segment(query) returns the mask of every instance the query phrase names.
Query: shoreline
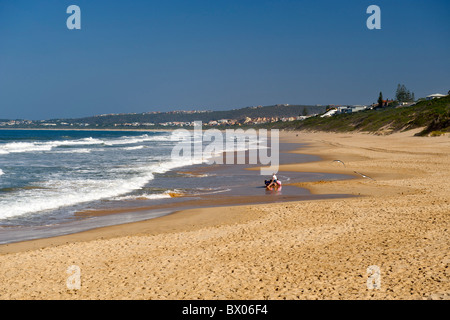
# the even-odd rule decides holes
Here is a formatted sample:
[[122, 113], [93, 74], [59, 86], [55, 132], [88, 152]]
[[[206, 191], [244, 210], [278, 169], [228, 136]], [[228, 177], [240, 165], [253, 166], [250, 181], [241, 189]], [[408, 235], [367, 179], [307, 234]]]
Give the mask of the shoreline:
[[[301, 153], [321, 156], [321, 161], [279, 166], [281, 170], [297, 170], [307, 172], [330, 172], [352, 174], [358, 179], [331, 181], [306, 182], [298, 185], [316, 194], [337, 193], [353, 194], [361, 197], [329, 200], [282, 202], [271, 205], [250, 205], [186, 210], [159, 218], [127, 225], [130, 231], [129, 235], [116, 235], [125, 225], [104, 228], [59, 238], [59, 244], [53, 239], [45, 243], [38, 241], [1, 246], [0, 262], [3, 266], [0, 279], [4, 285], [0, 297], [11, 299], [295, 299], [443, 299], [450, 298], [449, 270], [450, 256], [448, 251], [450, 206], [447, 193], [450, 144], [448, 137], [412, 137], [413, 131], [387, 136], [375, 136], [358, 133], [346, 134], [283, 132], [283, 139], [309, 144]], [[66, 267], [76, 263], [83, 271], [82, 290], [70, 293], [64, 286]], [[381, 290], [368, 290], [366, 268], [375, 264], [381, 267], [382, 285]], [[360, 177], [354, 171], [370, 176], [374, 181]], [[340, 167], [331, 160], [342, 160], [346, 167]], [[19, 262], [20, 270], [14, 268]]]
[[[81, 240], [86, 234], [91, 240], [105, 235], [126, 236], [131, 235], [142, 227], [135, 225], [142, 223], [155, 224], [159, 231], [159, 220], [154, 220], [177, 214], [182, 214], [187, 211], [220, 209], [232, 207], [240, 207], [256, 205], [266, 206], [271, 203], [278, 203], [328, 199], [345, 198], [351, 196], [346, 194], [313, 194], [306, 188], [296, 183], [286, 183], [283, 188], [282, 194], [265, 194], [258, 190], [246, 191], [241, 195], [234, 192], [228, 195], [219, 194], [203, 196], [197, 198], [187, 197], [184, 201], [161, 204], [151, 204], [135, 206], [122, 206], [100, 209], [100, 208], [81, 211], [74, 214], [75, 221], [62, 223], [54, 226], [48, 226], [24, 227], [13, 232], [10, 236], [11, 241], [0, 243], [0, 254], [5, 254], [67, 243], [74, 239]], [[300, 163], [307, 163], [312, 160], [302, 158], [304, 147], [303, 143], [280, 142], [280, 163], [286, 162], [288, 164], [302, 160]], [[198, 164], [191, 167], [173, 169], [182, 173], [186, 172], [192, 175], [202, 175], [212, 173], [218, 173], [223, 166], [214, 167], [203, 164]], [[226, 171], [232, 170], [233, 174], [238, 174], [243, 170], [255, 171], [261, 168], [257, 165], [230, 165]], [[337, 179], [348, 179], [352, 175], [346, 174]], [[323, 172], [326, 179], [335, 179], [332, 174], [327, 178], [327, 172]], [[87, 221], [86, 218], [98, 218], [102, 219], [95, 221]], [[26, 238], [19, 234], [24, 232], [28, 233]], [[295, 179], [295, 174], [291, 171], [291, 178]], [[109, 228], [114, 229], [113, 233], [106, 229]], [[280, 170], [279, 175], [284, 171], [291, 170]], [[342, 175], [338, 171], [333, 174]], [[300, 158], [294, 155], [299, 154]]]

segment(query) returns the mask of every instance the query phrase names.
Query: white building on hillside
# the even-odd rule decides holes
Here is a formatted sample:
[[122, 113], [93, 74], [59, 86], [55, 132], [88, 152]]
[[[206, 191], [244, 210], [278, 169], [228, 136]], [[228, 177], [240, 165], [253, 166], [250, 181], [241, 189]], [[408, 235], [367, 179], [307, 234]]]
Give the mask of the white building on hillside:
[[441, 94], [437, 93], [436, 94], [432, 94], [426, 97], [426, 100], [432, 100], [432, 99], [445, 97], [446, 95]]

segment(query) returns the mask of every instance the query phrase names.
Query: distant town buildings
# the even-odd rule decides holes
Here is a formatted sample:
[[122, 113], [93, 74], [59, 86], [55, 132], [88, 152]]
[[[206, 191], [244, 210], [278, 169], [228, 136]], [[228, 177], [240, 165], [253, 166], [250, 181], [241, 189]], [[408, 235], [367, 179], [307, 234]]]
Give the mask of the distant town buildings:
[[31, 125], [33, 122], [29, 120], [8, 120], [10, 121], [0, 122], [0, 126], [3, 127], [9, 126], [26, 125]]

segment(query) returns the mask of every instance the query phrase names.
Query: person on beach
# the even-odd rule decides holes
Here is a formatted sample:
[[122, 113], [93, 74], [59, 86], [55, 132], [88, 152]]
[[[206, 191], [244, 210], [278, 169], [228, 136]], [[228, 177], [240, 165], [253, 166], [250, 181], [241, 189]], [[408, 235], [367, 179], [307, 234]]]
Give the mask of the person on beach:
[[276, 177], [275, 173], [273, 173], [272, 179], [268, 185], [267, 184], [267, 189], [271, 189], [273, 187], [278, 187], [277, 180], [278, 182], [277, 175]]

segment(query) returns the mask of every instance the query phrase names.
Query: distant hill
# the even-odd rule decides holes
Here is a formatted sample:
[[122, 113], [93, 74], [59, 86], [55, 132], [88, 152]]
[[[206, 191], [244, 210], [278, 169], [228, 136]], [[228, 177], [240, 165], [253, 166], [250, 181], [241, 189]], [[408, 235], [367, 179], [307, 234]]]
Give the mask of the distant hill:
[[[50, 128], [54, 129], [71, 128], [90, 128], [107, 129], [114, 128], [118, 129], [135, 128], [146, 129], [169, 128], [163, 125], [165, 123], [202, 121], [204, 123], [226, 119], [239, 122], [243, 122], [247, 117], [252, 119], [261, 118], [287, 118], [308, 115], [313, 115], [322, 113], [326, 111], [326, 106], [294, 105], [284, 105], [249, 107], [239, 109], [220, 111], [179, 111], [159, 112], [131, 113], [100, 115], [70, 119], [54, 119], [34, 121], [22, 120], [0, 120], [0, 128]], [[152, 124], [151, 128], [148, 124]]]
[[250, 107], [232, 110], [220, 111], [196, 112], [198, 113], [176, 112], [146, 113], [128, 114], [117, 114], [96, 116], [73, 119], [54, 119], [48, 121], [63, 121], [69, 123], [85, 123], [91, 126], [107, 127], [115, 124], [132, 123], [153, 123], [178, 122], [188, 122], [197, 121], [208, 122], [213, 120], [228, 119], [233, 119], [240, 120], [246, 117], [254, 118], [259, 117], [289, 117], [303, 115], [303, 113], [312, 114], [323, 113], [327, 107], [323, 106], [291, 105], [275, 105], [277, 106]]
[[368, 110], [350, 114], [341, 114], [326, 118], [316, 117], [312, 117], [302, 121], [296, 121], [281, 123], [274, 123], [264, 126], [266, 127], [301, 130], [314, 130], [340, 132], [358, 131], [387, 134], [402, 131], [424, 127], [425, 129], [416, 135], [439, 134], [445, 132], [450, 132], [450, 95], [442, 98], [419, 102], [413, 106], [407, 107], [390, 107], [374, 110]]

